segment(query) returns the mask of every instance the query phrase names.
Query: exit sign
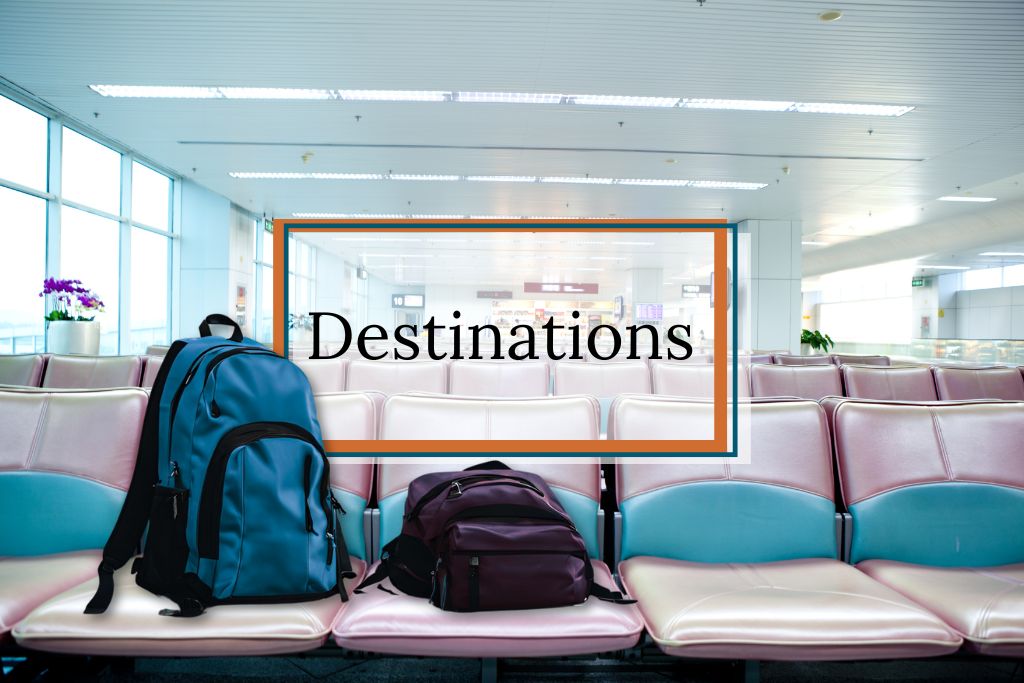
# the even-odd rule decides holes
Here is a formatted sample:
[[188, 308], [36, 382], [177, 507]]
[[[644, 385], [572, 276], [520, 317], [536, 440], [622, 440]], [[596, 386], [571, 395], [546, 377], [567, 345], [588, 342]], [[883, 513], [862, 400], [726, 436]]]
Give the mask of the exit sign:
[[925, 285], [925, 281], [924, 278], [913, 278], [912, 281], [912, 287], [921, 287]]

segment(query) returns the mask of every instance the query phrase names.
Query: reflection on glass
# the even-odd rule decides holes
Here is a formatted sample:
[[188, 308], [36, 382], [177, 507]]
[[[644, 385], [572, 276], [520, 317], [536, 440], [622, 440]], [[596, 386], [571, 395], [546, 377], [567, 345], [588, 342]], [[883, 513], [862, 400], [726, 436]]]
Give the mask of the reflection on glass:
[[168, 237], [139, 228], [132, 228], [131, 253], [130, 329], [129, 353], [143, 354], [150, 344], [169, 344], [169, 332], [167, 322], [168, 276]]
[[45, 274], [46, 232], [46, 210], [45, 201], [29, 195], [0, 187], [0, 215], [4, 217], [0, 225], [0, 239], [4, 245], [0, 252], [0, 291], [4, 292], [0, 300], [0, 353], [29, 353], [44, 351], [44, 300], [38, 296]]
[[171, 179], [137, 162], [132, 163], [132, 196], [131, 217], [133, 221], [164, 230], [168, 229], [171, 186]]
[[100, 354], [118, 354], [119, 258], [119, 224], [115, 221], [65, 206], [61, 214], [60, 277], [81, 280], [85, 286], [94, 291], [105, 304], [105, 312], [97, 316], [101, 329]]
[[0, 157], [0, 178], [43, 191], [47, 190], [47, 180], [46, 175], [48, 147], [48, 123], [46, 118], [0, 95]]
[[120, 214], [120, 174], [121, 154], [70, 129], [64, 127], [62, 145], [62, 195], [66, 199], [113, 214]]

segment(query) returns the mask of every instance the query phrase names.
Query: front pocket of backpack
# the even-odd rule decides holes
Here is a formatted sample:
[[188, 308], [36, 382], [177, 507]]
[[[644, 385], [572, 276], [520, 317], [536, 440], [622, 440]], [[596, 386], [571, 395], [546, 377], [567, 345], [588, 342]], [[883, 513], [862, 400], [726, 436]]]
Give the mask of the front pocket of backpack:
[[327, 533], [329, 522], [326, 495], [327, 461], [318, 443], [303, 430], [279, 423], [257, 423], [233, 430], [223, 438], [208, 466], [199, 503], [197, 523], [197, 549], [200, 560], [200, 577], [211, 589], [215, 601], [245, 601], [286, 600], [324, 592], [334, 586], [332, 558]]
[[445, 563], [446, 596], [438, 605], [444, 609], [454, 611], [481, 611], [543, 608], [579, 604], [587, 599], [585, 556], [572, 552], [543, 550], [531, 551], [459, 550], [450, 554]]

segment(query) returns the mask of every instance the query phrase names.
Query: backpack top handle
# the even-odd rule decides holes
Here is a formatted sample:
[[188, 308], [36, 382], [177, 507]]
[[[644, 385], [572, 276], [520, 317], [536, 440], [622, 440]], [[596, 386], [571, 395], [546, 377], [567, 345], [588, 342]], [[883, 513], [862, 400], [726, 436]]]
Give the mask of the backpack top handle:
[[241, 342], [243, 339], [243, 334], [239, 325], [232, 319], [226, 315], [214, 313], [205, 317], [199, 326], [200, 337], [206, 337], [213, 336], [211, 330], [211, 325], [218, 325], [229, 326], [233, 328], [232, 333], [229, 339], [235, 342]]

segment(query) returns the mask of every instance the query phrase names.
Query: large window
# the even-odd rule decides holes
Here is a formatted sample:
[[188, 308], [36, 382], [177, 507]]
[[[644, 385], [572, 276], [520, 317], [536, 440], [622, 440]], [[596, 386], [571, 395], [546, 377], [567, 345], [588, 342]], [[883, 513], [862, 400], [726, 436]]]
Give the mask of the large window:
[[4, 245], [0, 252], [0, 311], [0, 353], [22, 353], [41, 352], [44, 348], [44, 301], [38, 296], [44, 278], [46, 251], [46, 204], [44, 200], [24, 193], [0, 187], [0, 239]]
[[101, 326], [101, 354], [142, 353], [149, 344], [167, 344], [170, 338], [170, 295], [173, 180], [115, 148], [22, 105], [0, 95], [0, 239], [4, 240], [0, 258], [0, 354], [45, 351], [45, 300], [38, 295], [46, 276], [79, 279], [105, 303], [105, 311], [97, 317]]
[[60, 273], [62, 277], [81, 280], [85, 286], [95, 292], [105, 305], [104, 312], [96, 316], [100, 324], [101, 335], [100, 354], [117, 354], [119, 349], [119, 267], [120, 257], [119, 225], [116, 221], [65, 205], [61, 212]]
[[48, 121], [45, 117], [10, 100], [0, 96], [0, 168], [0, 178], [44, 192], [47, 186]]
[[254, 234], [254, 252], [255, 256], [254, 271], [256, 286], [258, 293], [257, 302], [258, 308], [255, 312], [254, 319], [254, 332], [256, 340], [265, 343], [272, 343], [273, 335], [273, 235], [269, 225], [257, 219]]
[[62, 131], [62, 198], [115, 215], [121, 214], [121, 154], [66, 127]]

